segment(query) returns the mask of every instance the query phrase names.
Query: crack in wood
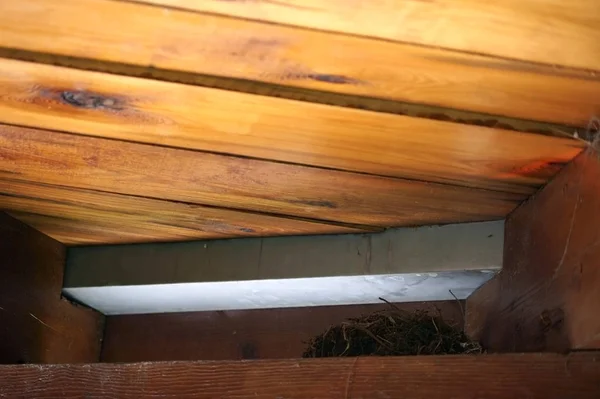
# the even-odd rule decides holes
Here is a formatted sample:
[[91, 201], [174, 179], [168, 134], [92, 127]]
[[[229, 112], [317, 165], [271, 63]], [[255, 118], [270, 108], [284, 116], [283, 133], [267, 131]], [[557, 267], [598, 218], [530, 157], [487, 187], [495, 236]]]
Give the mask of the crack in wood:
[[578, 186], [577, 187], [577, 198], [576, 196], [574, 207], [571, 218], [570, 225], [562, 255], [558, 265], [555, 269], [552, 279], [556, 279], [558, 276], [558, 274], [562, 267], [568, 251], [573, 231], [576, 214], [578, 209], [581, 198], [581, 193], [580, 186], [582, 182], [582, 177], [580, 177]]

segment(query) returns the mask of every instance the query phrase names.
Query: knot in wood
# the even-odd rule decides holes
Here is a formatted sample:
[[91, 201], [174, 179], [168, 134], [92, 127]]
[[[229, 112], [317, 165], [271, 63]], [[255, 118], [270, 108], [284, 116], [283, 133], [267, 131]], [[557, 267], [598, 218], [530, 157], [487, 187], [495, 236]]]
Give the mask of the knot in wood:
[[63, 91], [61, 94], [61, 99], [68, 104], [79, 108], [96, 109], [118, 109], [117, 106], [118, 101], [114, 98], [84, 91]]

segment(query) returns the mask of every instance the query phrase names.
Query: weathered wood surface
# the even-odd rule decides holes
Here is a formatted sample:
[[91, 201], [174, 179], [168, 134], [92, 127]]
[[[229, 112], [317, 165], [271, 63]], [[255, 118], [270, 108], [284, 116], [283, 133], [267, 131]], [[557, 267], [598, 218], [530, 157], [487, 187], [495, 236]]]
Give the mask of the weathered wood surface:
[[600, 359], [598, 353], [583, 353], [564, 356], [549, 354], [523, 354], [464, 356], [385, 357], [271, 360], [258, 361], [190, 362], [37, 366], [27, 365], [0, 367], [0, 396], [45, 398], [68, 397], [95, 397], [146, 398], [151, 397], [269, 399], [276, 398], [297, 399], [320, 398], [343, 399], [358, 398], [408, 398], [421, 399], [444, 398], [481, 398], [498, 399], [526, 397], [532, 399], [597, 399], [600, 394]]
[[476, 0], [444, 0], [432, 1], [378, 0], [349, 2], [345, 0], [222, 1], [217, 0], [141, 0], [141, 2], [265, 21], [374, 37], [431, 46], [550, 64], [600, 70], [600, 21], [595, 0], [577, 0], [566, 2], [559, 0], [505, 0], [498, 2], [484, 2]]
[[184, 241], [196, 239], [284, 235], [345, 233], [361, 231], [355, 228], [306, 220], [273, 216], [184, 203], [137, 197], [13, 180], [0, 177], [0, 208], [8, 211], [17, 218], [61, 242], [70, 245], [93, 244], [115, 244], [160, 241]]
[[415, 179], [530, 194], [555, 174], [560, 167], [581, 151], [583, 144], [577, 140], [497, 129], [335, 107], [129, 77], [75, 70], [11, 60], [0, 60], [0, 122], [131, 141], [209, 151], [380, 175]]
[[[336, 29], [336, 22], [351, 25], [355, 30], [384, 28], [401, 34], [389, 37], [407, 42], [414, 41], [400, 33], [430, 39], [415, 42], [434, 46], [426, 47], [326, 32], [151, 6], [137, 3], [100, 0], [62, 0], [28, 0], [26, 6], [23, 2], [5, 1], [0, 4], [0, 44], [3, 48], [60, 55], [49, 62], [71, 66], [70, 57], [92, 60], [84, 67], [122, 73], [124, 63], [147, 68], [137, 73], [145, 77], [164, 77], [163, 71], [183, 72], [168, 78], [182, 82], [208, 84], [207, 75], [235, 78], [238, 82], [228, 89], [243, 91], [258, 82], [439, 106], [582, 127], [599, 107], [600, 78], [592, 71], [567, 70], [554, 65], [600, 70], [600, 19], [592, 0], [546, 4], [513, 0], [500, 4], [466, 0], [443, 5], [419, 1], [352, 4], [337, 1], [288, 7], [282, 2], [240, 2], [204, 1], [195, 3], [212, 11], [260, 13], [261, 17], [282, 22], [317, 24], [318, 29]], [[550, 65], [481, 56], [491, 51], [493, 55], [546, 63]], [[468, 51], [463, 53], [439, 49], [446, 46]], [[87, 88], [86, 81], [76, 81], [77, 86]], [[113, 93], [127, 97], [128, 90]], [[270, 94], [285, 93], [274, 88]], [[374, 32], [352, 31], [368, 35]]]
[[[231, 360], [254, 359], [284, 359], [301, 357], [307, 346], [306, 342], [311, 338], [348, 318], [356, 317], [390, 307], [386, 304], [378, 305], [362, 305], [250, 310], [173, 313], [118, 316], [107, 317], [101, 361], [107, 362], [171, 361], [176, 360]], [[460, 305], [455, 301], [440, 301], [417, 303], [398, 303], [394, 306], [407, 311], [426, 310], [442, 316], [446, 320], [459, 326], [463, 323]]]
[[[66, 251], [63, 245], [0, 211], [0, 363], [70, 363], [99, 361], [103, 316], [94, 311], [72, 305], [61, 298], [61, 292]], [[0, 387], [0, 398], [4, 394]]]
[[596, 349], [600, 348], [600, 247], [600, 161], [597, 150], [590, 148], [563, 169], [553, 181], [509, 216], [506, 223], [504, 264], [502, 272], [493, 280], [474, 293], [467, 301], [466, 332], [481, 340], [485, 346], [494, 351], [565, 351], [571, 349]]
[[0, 177], [7, 177], [11, 179], [169, 200], [338, 222], [377, 226], [394, 226], [492, 220], [503, 218], [523, 199], [523, 195], [374, 176], [241, 158], [45, 131], [5, 126], [0, 126], [0, 156], [2, 160]]

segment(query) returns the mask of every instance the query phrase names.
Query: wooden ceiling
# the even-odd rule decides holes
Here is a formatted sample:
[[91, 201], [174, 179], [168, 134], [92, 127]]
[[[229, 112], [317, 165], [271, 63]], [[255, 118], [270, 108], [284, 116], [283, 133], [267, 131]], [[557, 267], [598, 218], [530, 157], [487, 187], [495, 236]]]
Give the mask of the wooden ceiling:
[[102, 0], [31, 0], [0, 2], [0, 207], [45, 233], [69, 245], [183, 240], [210, 238], [375, 231], [388, 227], [502, 219], [585, 147], [592, 134], [584, 129], [591, 117], [600, 113], [600, 18], [596, 0], [502, 0], [494, 3], [475, 0], [376, 0], [372, 1], [324, 0], [158, 0], [132, 1]]

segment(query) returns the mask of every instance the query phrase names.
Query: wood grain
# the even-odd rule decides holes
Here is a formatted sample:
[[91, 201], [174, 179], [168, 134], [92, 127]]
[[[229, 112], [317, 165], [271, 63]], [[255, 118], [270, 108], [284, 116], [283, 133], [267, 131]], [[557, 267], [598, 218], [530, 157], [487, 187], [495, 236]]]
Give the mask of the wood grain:
[[[385, 304], [363, 305], [227, 311], [174, 313], [116, 316], [108, 316], [104, 336], [102, 358], [102, 362], [128, 362], [151, 361], [196, 360], [284, 359], [301, 357], [307, 346], [306, 342], [311, 338], [326, 331], [330, 326], [338, 324], [349, 318], [356, 317], [376, 311], [390, 308]], [[406, 311], [426, 310], [434, 314], [439, 314], [450, 323], [462, 327], [463, 321], [459, 305], [455, 300], [434, 302], [400, 303], [394, 305]]]
[[45, 398], [68, 397], [177, 398], [301, 399], [316, 398], [346, 399], [373, 398], [408, 398], [421, 399], [444, 398], [480, 398], [499, 399], [525, 397], [531, 399], [597, 399], [600, 394], [600, 355], [594, 352], [562, 356], [550, 354], [522, 354], [463, 356], [370, 357], [358, 358], [302, 359], [251, 361], [195, 362], [31, 366], [25, 365], [0, 367], [0, 396]]
[[318, 0], [236, 1], [204, 0], [139, 0], [142, 2], [265, 21], [374, 37], [431, 46], [550, 64], [570, 66], [588, 69], [600, 69], [600, 20], [596, 0], [576, 0], [568, 2], [557, 0], [505, 0], [498, 2], [483, 2], [476, 0], [411, 0], [390, 0], [361, 1], [331, 0], [326, 2]]
[[242, 212], [193, 204], [156, 200], [95, 191], [70, 188], [5, 179], [0, 181], [0, 207], [42, 232], [65, 244], [73, 245], [86, 244], [117, 244], [159, 241], [182, 241], [198, 239], [233, 237], [248, 237], [310, 234], [345, 233], [361, 231], [355, 228], [319, 223], [313, 221]]
[[[384, 25], [398, 29], [411, 25], [410, 21], [419, 21], [418, 27], [407, 28], [418, 36], [432, 33], [442, 41], [431, 40], [432, 48], [225, 17], [212, 14], [202, 14], [126, 2], [99, 0], [77, 1], [29, 0], [27, 5], [7, 1], [0, 3], [0, 47], [53, 54], [63, 57], [52, 61], [69, 66], [69, 57], [147, 67], [142, 76], [153, 76], [154, 71], [176, 71], [184, 73], [172, 78], [181, 82], [206, 84], [206, 75], [235, 78], [239, 82], [231, 88], [242, 91], [254, 81], [355, 95], [382, 98], [584, 127], [590, 117], [600, 110], [600, 77], [593, 71], [568, 70], [554, 65], [574, 66], [600, 71], [600, 21], [592, 0], [581, 0], [561, 6], [554, 0], [550, 6], [512, 0], [503, 5], [480, 4], [475, 0], [463, 0], [456, 5], [432, 3], [426, 7], [444, 11], [409, 17], [405, 13], [410, 6], [396, 1], [367, 7], [346, 6], [363, 18], [374, 13], [386, 13]], [[491, 49], [509, 49], [509, 57], [547, 62], [550, 66], [444, 50], [443, 38], [451, 38], [471, 51], [486, 53]], [[222, 8], [239, 8], [241, 3], [262, 7], [266, 2], [240, 2], [204, 1], [196, 3], [210, 7], [216, 3]], [[339, 0], [318, 5], [313, 14], [323, 14], [322, 7], [341, 8], [343, 3]], [[103, 64], [90, 66], [119, 74], [119, 65]], [[283, 18], [291, 12], [305, 20], [311, 19], [293, 9], [272, 15]], [[328, 19], [344, 20], [337, 11], [325, 10]], [[374, 22], [359, 22], [356, 26], [379, 26]], [[411, 5], [428, 3], [411, 0]], [[380, 21], [378, 17], [367, 21]], [[280, 93], [274, 88], [272, 95]]]
[[61, 298], [61, 292], [66, 251], [63, 245], [4, 213], [0, 211], [0, 363], [61, 363], [94, 362], [99, 361], [102, 332], [103, 316], [92, 310], [74, 306]]
[[29, 181], [75, 188], [89, 189], [169, 200], [338, 222], [380, 226], [419, 225], [437, 223], [495, 220], [504, 217], [523, 199], [523, 195], [380, 177], [204, 153], [7, 126], [0, 126], [0, 176], [22, 181]]
[[600, 319], [598, 311], [600, 300], [600, 187], [600, 159], [596, 149], [590, 148], [578, 157], [541, 191], [520, 207], [508, 217], [506, 224], [505, 252], [503, 269], [500, 274], [473, 294], [467, 301], [467, 330], [471, 335], [480, 339], [487, 348], [496, 351], [566, 351], [572, 349], [600, 349]]
[[335, 107], [113, 75], [75, 70], [11, 60], [0, 60], [0, 121], [8, 123], [132, 141], [217, 152], [396, 177], [400, 177], [529, 194], [533, 193], [581, 150], [583, 143], [576, 140], [438, 121]]

